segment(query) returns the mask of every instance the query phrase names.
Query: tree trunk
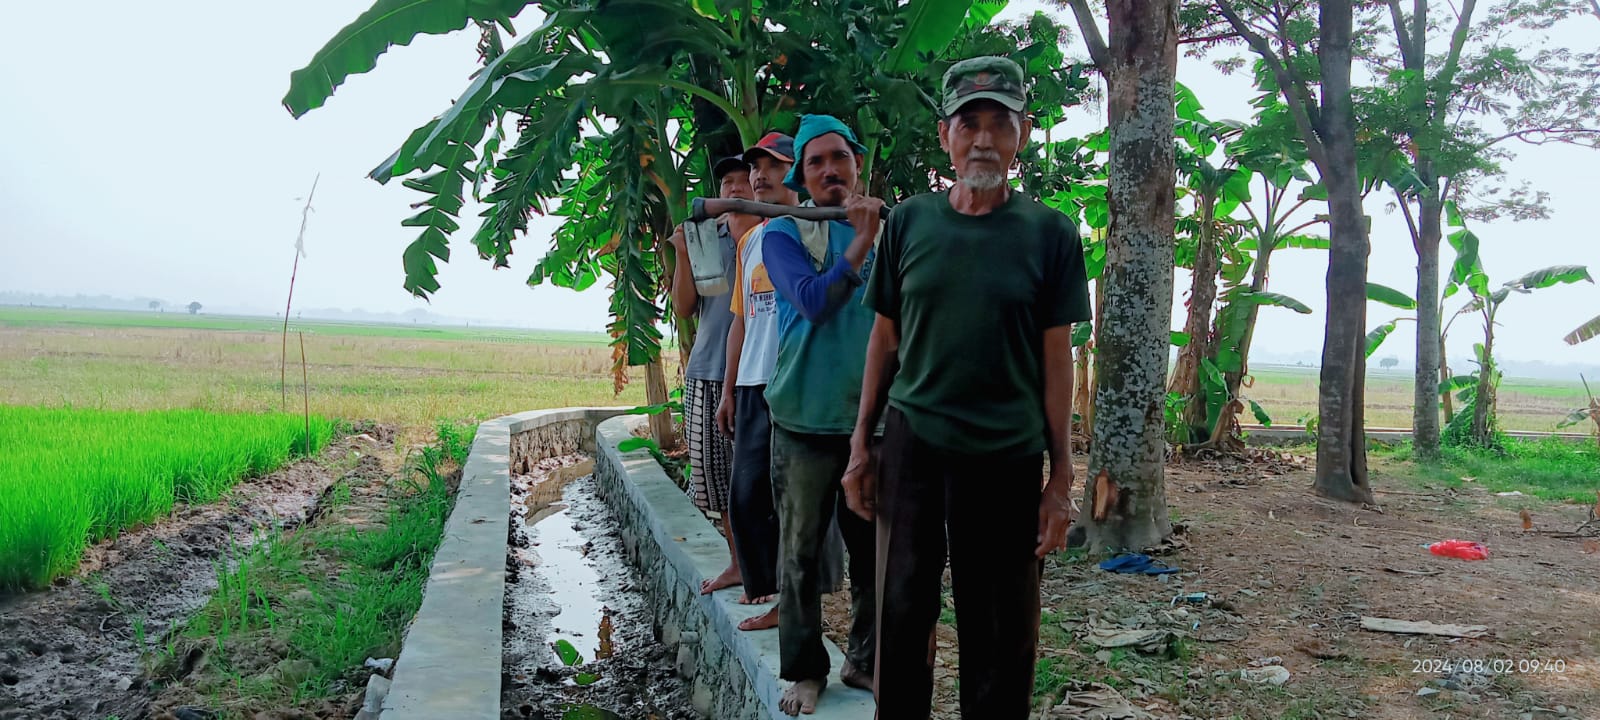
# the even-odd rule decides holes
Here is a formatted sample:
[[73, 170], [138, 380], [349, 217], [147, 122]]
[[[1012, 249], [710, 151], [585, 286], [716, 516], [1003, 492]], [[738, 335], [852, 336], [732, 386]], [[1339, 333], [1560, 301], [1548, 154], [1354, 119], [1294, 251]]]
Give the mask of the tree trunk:
[[1110, 236], [1104, 282], [1106, 309], [1097, 332], [1098, 363], [1094, 441], [1089, 460], [1086, 530], [1089, 548], [1134, 549], [1156, 546], [1170, 534], [1171, 526], [1164, 495], [1164, 396], [1172, 294], [1175, 202], [1174, 106], [1177, 30], [1177, 0], [1109, 0], [1109, 69], [1108, 83]]
[[[1230, 398], [1238, 398], [1243, 378], [1248, 373], [1250, 352], [1261, 307], [1259, 303], [1249, 303], [1244, 329], [1238, 343], [1237, 351], [1240, 357], [1240, 366], [1238, 370], [1225, 373], [1224, 377]], [[1266, 291], [1270, 259], [1278, 241], [1276, 235], [1270, 235], [1264, 238], [1266, 245], [1257, 248], [1257, 260], [1252, 270], [1251, 292], [1256, 293]]]
[[[1220, 448], [1232, 443], [1231, 433], [1237, 406], [1233, 402], [1239, 395], [1243, 377], [1248, 373], [1249, 355], [1260, 307], [1258, 303], [1247, 303], [1241, 309], [1235, 301], [1230, 301], [1217, 315], [1217, 323], [1213, 331], [1212, 358], [1215, 363], [1222, 351], [1231, 342], [1240, 359], [1238, 370], [1222, 373], [1230, 400], [1220, 412], [1215, 422], [1207, 428], [1208, 437], [1203, 447]], [[1257, 256], [1252, 268], [1251, 293], [1260, 292], [1266, 290], [1270, 259], [1277, 241], [1273, 229], [1269, 227], [1257, 239]], [[1226, 325], [1229, 318], [1240, 312], [1244, 313], [1243, 329], [1235, 338]]]
[[1364, 214], [1357, 171], [1351, 91], [1351, 37], [1353, 22], [1352, 0], [1321, 0], [1321, 41], [1318, 49], [1322, 73], [1320, 131], [1325, 157], [1319, 172], [1327, 190], [1330, 215], [1330, 256], [1326, 279], [1327, 313], [1319, 393], [1317, 468], [1314, 489], [1321, 496], [1353, 502], [1374, 502], [1367, 475], [1363, 413], [1365, 364], [1366, 282], [1369, 250], [1367, 220]]
[[[664, 370], [664, 360], [658, 355], [646, 367], [646, 388], [647, 404], [657, 405], [668, 402], [669, 393]], [[670, 411], [650, 415], [650, 424], [652, 436], [659, 447], [665, 450], [676, 446], [677, 440]]]
[[1189, 344], [1180, 350], [1169, 390], [1188, 398], [1182, 421], [1191, 429], [1205, 426], [1206, 417], [1205, 396], [1201, 386], [1199, 372], [1202, 358], [1211, 357], [1211, 340], [1212, 308], [1215, 303], [1217, 291], [1216, 282], [1219, 264], [1213, 226], [1216, 197], [1203, 193], [1199, 197], [1202, 216], [1193, 270], [1188, 313], [1184, 331], [1190, 337]]
[[[1446, 382], [1450, 382], [1450, 354], [1445, 353], [1445, 334], [1442, 330], [1438, 335], [1438, 383], [1441, 387]], [[1456, 403], [1447, 392], [1441, 392], [1437, 395], [1445, 404], [1445, 422], [1449, 422], [1456, 414]]]
[[[1424, 460], [1433, 460], [1439, 458], [1440, 424], [1438, 378], [1443, 365], [1441, 358], [1439, 269], [1442, 203], [1437, 195], [1437, 178], [1423, 177], [1428, 184], [1420, 203], [1419, 234], [1415, 248], [1418, 257], [1417, 276], [1417, 307], [1416, 366], [1414, 372], [1413, 445], [1416, 458]], [[1427, 170], [1425, 163], [1419, 161], [1419, 168]]]
[[[1092, 338], [1086, 349], [1090, 353], [1088, 381], [1086, 385], [1088, 396], [1084, 403], [1085, 407], [1081, 417], [1086, 435], [1089, 435], [1091, 448], [1093, 443], [1093, 433], [1099, 372], [1099, 363], [1097, 357], [1097, 344]], [[1102, 278], [1093, 279], [1095, 298], [1095, 314], [1093, 326], [1097, 334], [1103, 320], [1105, 304], [1105, 284]]]
[[1493, 359], [1493, 317], [1485, 324], [1485, 340], [1483, 348], [1483, 356], [1480, 360], [1479, 379], [1474, 401], [1471, 433], [1474, 441], [1481, 447], [1494, 447], [1493, 429], [1491, 422], [1495, 390], [1494, 385], [1495, 365]]
[[1073, 407], [1079, 421], [1076, 431], [1088, 435], [1092, 426], [1092, 373], [1091, 360], [1092, 356], [1091, 343], [1080, 347], [1076, 351]]

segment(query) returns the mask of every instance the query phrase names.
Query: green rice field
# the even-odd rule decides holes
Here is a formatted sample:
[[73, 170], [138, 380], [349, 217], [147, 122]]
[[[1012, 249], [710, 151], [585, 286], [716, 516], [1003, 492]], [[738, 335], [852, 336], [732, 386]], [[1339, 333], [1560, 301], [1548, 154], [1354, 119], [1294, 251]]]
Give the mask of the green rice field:
[[[0, 590], [39, 586], [74, 570], [88, 545], [124, 529], [167, 515], [177, 502], [209, 502], [243, 478], [268, 472], [307, 452], [306, 418], [288, 414], [224, 414], [200, 410], [118, 411], [91, 409], [0, 406]], [[317, 452], [332, 436], [332, 422], [313, 416], [310, 423], [310, 450]]]

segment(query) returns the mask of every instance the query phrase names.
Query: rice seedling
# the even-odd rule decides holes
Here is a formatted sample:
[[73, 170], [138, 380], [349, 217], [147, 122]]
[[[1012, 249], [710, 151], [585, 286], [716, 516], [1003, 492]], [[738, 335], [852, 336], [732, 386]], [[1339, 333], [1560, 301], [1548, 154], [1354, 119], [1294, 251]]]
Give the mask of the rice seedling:
[[421, 603], [429, 569], [454, 502], [454, 487], [476, 431], [472, 426], [439, 425], [435, 441], [412, 450], [398, 475], [379, 479], [350, 475], [340, 480], [330, 496], [347, 498], [369, 521], [355, 524], [329, 520], [327, 512], [311, 524], [258, 537], [247, 548], [235, 546], [218, 561], [218, 589], [183, 627], [178, 641], [152, 648], [149, 661], [156, 667], [176, 667], [180, 648], [202, 646], [208, 662], [185, 679], [227, 717], [252, 715], [242, 709], [263, 706], [282, 708], [333, 695], [371, 673], [361, 667], [367, 657], [394, 657], [407, 625]]
[[[86, 546], [127, 528], [167, 515], [177, 502], [206, 503], [218, 497], [240, 479], [273, 471], [307, 448], [305, 420], [299, 416], [283, 414], [227, 415], [198, 410], [123, 412], [81, 409], [0, 406], [0, 591], [41, 586], [75, 569]], [[310, 442], [313, 453], [331, 438], [332, 423], [313, 417]]]

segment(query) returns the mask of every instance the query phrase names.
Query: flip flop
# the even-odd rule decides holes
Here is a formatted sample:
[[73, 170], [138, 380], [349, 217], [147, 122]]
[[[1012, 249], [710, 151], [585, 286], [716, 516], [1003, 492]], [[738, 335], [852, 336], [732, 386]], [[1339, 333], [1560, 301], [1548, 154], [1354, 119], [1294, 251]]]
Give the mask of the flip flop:
[[1129, 553], [1112, 558], [1102, 562], [1097, 566], [1101, 569], [1110, 572], [1129, 574], [1159, 575], [1177, 573], [1180, 569], [1152, 559], [1149, 555]]

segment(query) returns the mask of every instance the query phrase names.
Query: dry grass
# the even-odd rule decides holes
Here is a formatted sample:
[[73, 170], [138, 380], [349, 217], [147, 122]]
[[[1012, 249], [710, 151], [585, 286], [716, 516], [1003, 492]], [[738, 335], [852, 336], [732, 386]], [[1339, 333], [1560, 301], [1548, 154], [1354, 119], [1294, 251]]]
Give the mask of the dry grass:
[[[604, 335], [491, 329], [423, 328], [296, 321], [291, 329], [304, 327], [310, 368], [312, 412], [331, 417], [374, 420], [430, 430], [441, 420], [475, 420], [543, 406], [644, 404], [642, 371], [620, 397], [612, 394], [610, 376], [611, 354]], [[86, 406], [111, 409], [195, 408], [222, 411], [278, 409], [279, 336], [270, 319], [0, 308], [0, 403]], [[1499, 407], [1503, 429], [1547, 431], [1585, 400], [1580, 384], [1507, 378], [1501, 386]], [[1316, 369], [1259, 366], [1247, 395], [1261, 403], [1276, 423], [1291, 424], [1316, 411]], [[1368, 375], [1366, 415], [1368, 427], [1409, 427], [1412, 401], [1410, 373], [1374, 370]], [[669, 378], [677, 373], [677, 352], [667, 352]]]
[[[1502, 430], [1551, 431], [1572, 410], [1585, 404], [1583, 388], [1576, 378], [1571, 382], [1507, 378], [1500, 384], [1498, 409]], [[1255, 367], [1255, 386], [1243, 390], [1244, 394], [1262, 404], [1275, 423], [1298, 424], [1301, 417], [1316, 414], [1318, 370], [1311, 368], [1277, 367]], [[1407, 428], [1411, 426], [1413, 385], [1410, 373], [1369, 370], [1366, 387], [1365, 419], [1368, 427]]]
[[[312, 412], [328, 417], [371, 420], [431, 429], [440, 420], [477, 420], [530, 409], [574, 405], [643, 404], [642, 372], [620, 397], [612, 394], [610, 349], [604, 345], [322, 334], [306, 336]], [[281, 398], [278, 384], [279, 338], [271, 332], [121, 327], [22, 327], [0, 327], [0, 403], [121, 409], [195, 408], [216, 411], [278, 410]], [[676, 373], [674, 353], [669, 353], [669, 373]], [[291, 380], [290, 397], [298, 395], [299, 383]]]

